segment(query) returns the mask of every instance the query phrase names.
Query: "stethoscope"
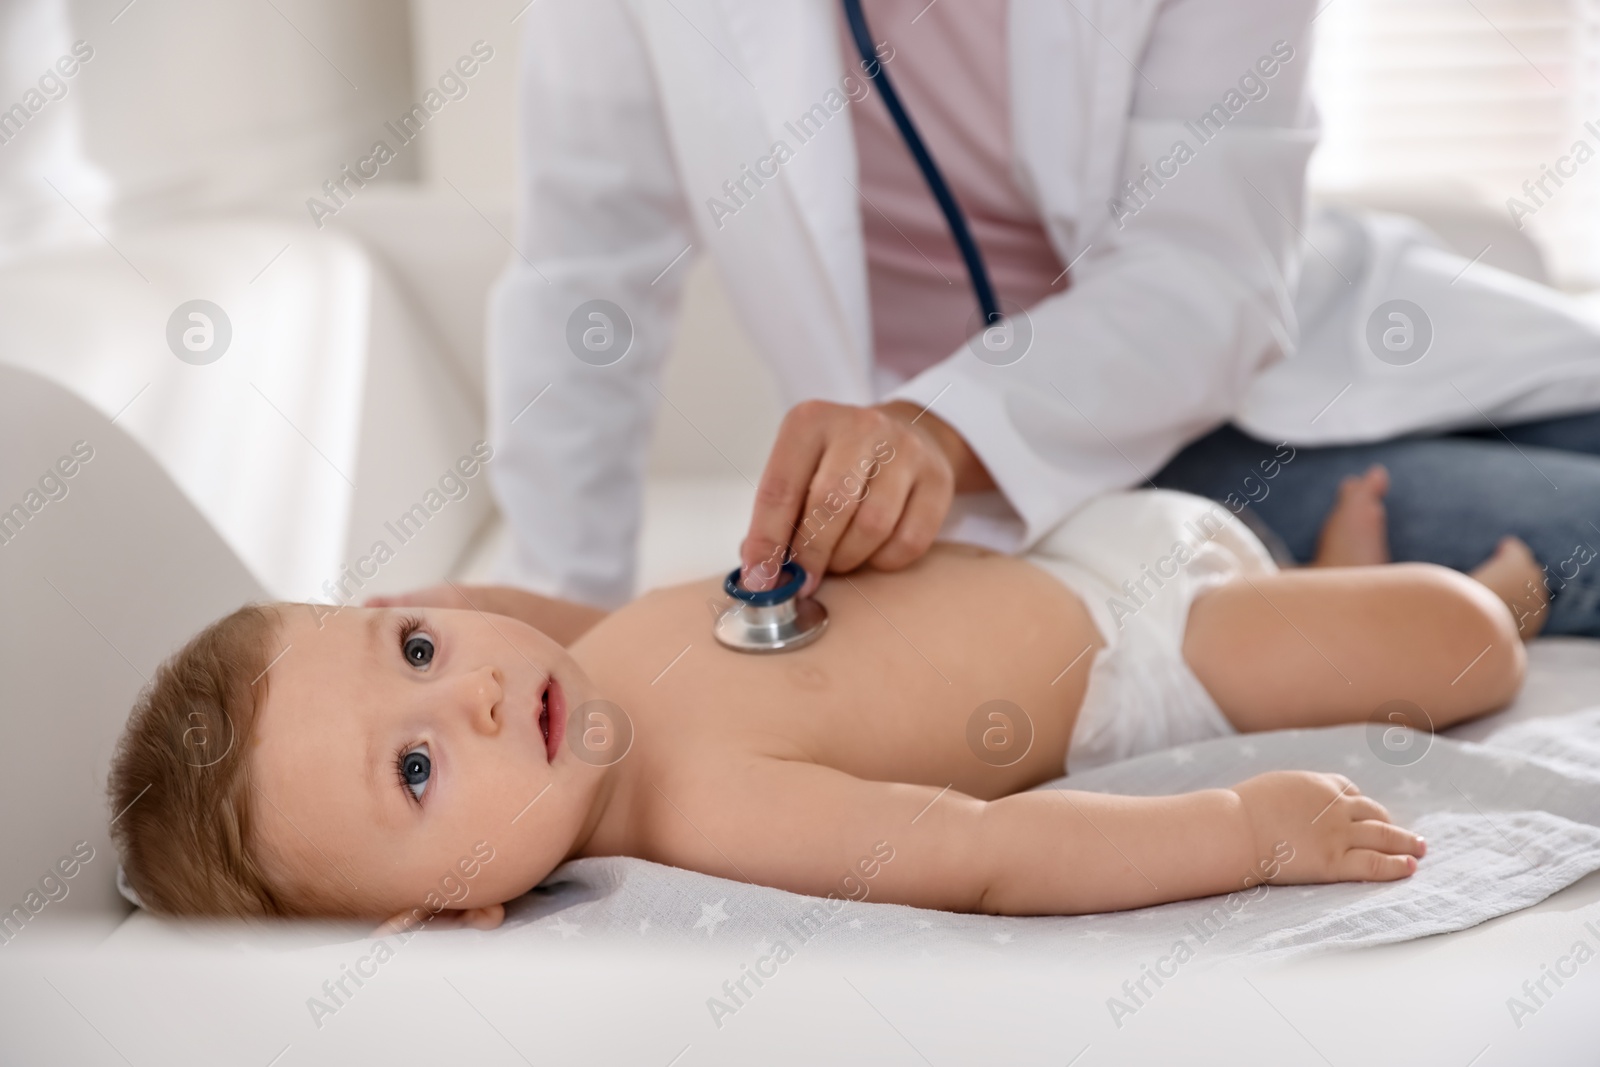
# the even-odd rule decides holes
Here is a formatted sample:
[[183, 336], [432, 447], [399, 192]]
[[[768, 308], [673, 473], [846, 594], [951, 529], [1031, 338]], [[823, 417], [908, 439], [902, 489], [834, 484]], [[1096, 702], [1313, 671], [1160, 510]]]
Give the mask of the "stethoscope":
[[[806, 577], [804, 569], [791, 560], [782, 565], [779, 584], [770, 590], [756, 592], [744, 589], [739, 582], [741, 568], [735, 567], [724, 580], [724, 591], [738, 603], [720, 615], [713, 630], [719, 643], [736, 651], [756, 653], [779, 652], [801, 648], [820, 637], [828, 622], [827, 609], [813, 598], [797, 599]], [[881, 92], [886, 107], [937, 202], [961, 254], [986, 325], [997, 323], [1002, 316], [985, 264], [962, 211], [907, 112], [875, 51], [860, 0], [842, 0], [844, 12], [861, 60], [862, 70]]]

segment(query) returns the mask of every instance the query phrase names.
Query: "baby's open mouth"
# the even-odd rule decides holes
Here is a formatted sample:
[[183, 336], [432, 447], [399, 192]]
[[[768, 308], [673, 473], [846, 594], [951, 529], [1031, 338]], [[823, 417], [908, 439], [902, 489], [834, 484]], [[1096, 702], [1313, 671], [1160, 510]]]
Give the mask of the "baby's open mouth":
[[544, 739], [548, 761], [553, 764], [560, 750], [565, 731], [567, 710], [562, 690], [553, 675], [547, 678], [546, 686], [541, 694], [538, 721], [540, 732]]
[[538, 725], [547, 750], [547, 756], [550, 743], [549, 683], [541, 693], [540, 704], [540, 712], [538, 718]]

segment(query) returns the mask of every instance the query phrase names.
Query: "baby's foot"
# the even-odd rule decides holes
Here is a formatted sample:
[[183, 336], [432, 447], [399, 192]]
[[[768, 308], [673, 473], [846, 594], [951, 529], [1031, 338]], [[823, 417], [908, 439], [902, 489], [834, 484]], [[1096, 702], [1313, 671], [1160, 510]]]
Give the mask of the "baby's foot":
[[1382, 465], [1374, 465], [1361, 475], [1346, 477], [1341, 481], [1338, 500], [1324, 523], [1312, 566], [1366, 566], [1391, 563], [1387, 536], [1386, 511], [1383, 499], [1391, 483], [1387, 471]]
[[1500, 541], [1493, 555], [1469, 574], [1485, 585], [1506, 603], [1517, 620], [1520, 634], [1525, 641], [1536, 636], [1548, 618], [1549, 592], [1543, 571], [1527, 545], [1515, 536], [1507, 536]]

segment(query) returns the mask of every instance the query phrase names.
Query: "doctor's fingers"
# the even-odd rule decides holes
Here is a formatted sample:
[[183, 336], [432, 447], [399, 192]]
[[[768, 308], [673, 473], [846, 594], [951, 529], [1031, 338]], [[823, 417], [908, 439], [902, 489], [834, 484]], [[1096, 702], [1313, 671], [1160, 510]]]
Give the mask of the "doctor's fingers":
[[796, 534], [796, 525], [828, 443], [830, 432], [843, 406], [823, 401], [805, 401], [791, 409], [782, 423], [757, 488], [751, 523], [741, 547], [742, 583], [747, 590], [765, 590], [777, 584], [777, 567], [785, 560], [785, 551]]
[[[836, 466], [831, 456], [825, 459], [796, 538], [795, 547], [800, 562], [818, 582], [826, 571], [849, 572], [864, 563], [893, 537], [920, 473], [908, 463], [884, 468], [869, 482], [856, 470]], [[841, 460], [850, 454], [841, 452]]]
[[[932, 448], [922, 435], [882, 409], [811, 400], [796, 405], [785, 417], [757, 490], [751, 525], [741, 548], [744, 586], [755, 591], [776, 585], [777, 566], [784, 558], [783, 549], [805, 538], [818, 539], [816, 522], [809, 534], [801, 525], [808, 517], [817, 520], [816, 507], [845, 495], [861, 495], [860, 484], [877, 478], [888, 462], [903, 452], [922, 455]], [[814, 551], [800, 561], [808, 570], [807, 594], [816, 588], [831, 553], [818, 556]], [[843, 531], [835, 528], [822, 542], [831, 549]], [[900, 468], [917, 465], [906, 459], [896, 464]], [[839, 510], [836, 506], [827, 510], [830, 517]]]
[[889, 571], [902, 569], [924, 556], [934, 542], [949, 510], [954, 496], [953, 478], [941, 479], [930, 477], [917, 480], [902, 511], [893, 534], [868, 560], [877, 569]]

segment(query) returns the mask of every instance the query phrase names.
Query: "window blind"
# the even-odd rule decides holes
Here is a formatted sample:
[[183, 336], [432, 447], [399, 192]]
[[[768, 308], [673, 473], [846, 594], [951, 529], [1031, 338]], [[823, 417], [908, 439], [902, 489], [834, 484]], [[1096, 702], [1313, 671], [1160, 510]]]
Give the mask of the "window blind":
[[1501, 210], [1543, 248], [1555, 283], [1571, 287], [1600, 286], [1600, 0], [1329, 0], [1317, 20], [1313, 86], [1324, 123], [1324, 140], [1311, 164], [1311, 187], [1324, 193], [1378, 187], [1476, 198]]

